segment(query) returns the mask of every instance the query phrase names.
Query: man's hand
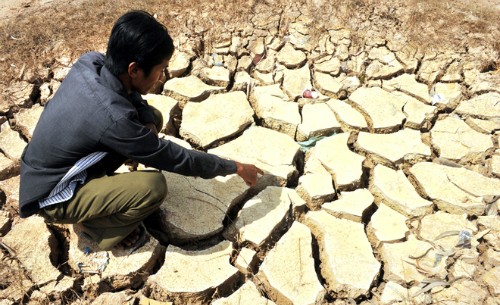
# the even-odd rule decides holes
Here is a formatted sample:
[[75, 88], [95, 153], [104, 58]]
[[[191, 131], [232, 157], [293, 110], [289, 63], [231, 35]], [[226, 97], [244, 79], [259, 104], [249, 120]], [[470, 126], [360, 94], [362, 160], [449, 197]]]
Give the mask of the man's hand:
[[237, 168], [237, 173], [245, 182], [248, 186], [253, 186], [256, 184], [257, 180], [257, 174], [259, 174], [263, 175], [263, 171], [255, 166], [254, 165], [241, 163], [235, 161]]

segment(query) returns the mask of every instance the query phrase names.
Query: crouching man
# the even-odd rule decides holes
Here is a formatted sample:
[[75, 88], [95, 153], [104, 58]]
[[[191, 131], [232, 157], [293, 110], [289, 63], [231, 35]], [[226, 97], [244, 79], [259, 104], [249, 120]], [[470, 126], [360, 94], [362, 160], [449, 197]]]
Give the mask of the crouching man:
[[254, 185], [261, 170], [254, 166], [224, 159], [208, 153], [185, 149], [174, 143], [158, 138], [158, 132], [162, 126], [161, 114], [140, 97], [149, 91], [163, 75], [174, 49], [173, 41], [165, 27], [149, 14], [141, 11], [132, 11], [119, 18], [112, 29], [108, 44], [106, 55], [95, 52], [84, 54], [73, 66], [62, 84], [52, 99], [45, 107], [32, 137], [21, 158], [20, 217], [27, 217], [37, 213], [50, 222], [73, 224], [80, 223], [85, 233], [96, 242], [101, 249], [108, 250], [116, 246], [131, 247], [139, 238], [141, 222], [159, 208], [167, 193], [166, 181], [163, 175], [157, 171], [141, 171], [119, 174], [114, 173], [117, 168], [129, 159], [151, 167], [184, 175], [211, 178], [220, 175], [238, 174], [248, 185]]

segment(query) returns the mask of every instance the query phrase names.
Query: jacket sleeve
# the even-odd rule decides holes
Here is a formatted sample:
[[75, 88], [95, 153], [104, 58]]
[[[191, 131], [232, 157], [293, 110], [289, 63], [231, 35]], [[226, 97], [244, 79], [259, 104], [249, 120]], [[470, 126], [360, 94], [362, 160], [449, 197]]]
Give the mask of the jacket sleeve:
[[170, 141], [160, 139], [152, 132], [139, 123], [127, 118], [123, 118], [118, 120], [106, 130], [101, 139], [101, 144], [109, 149], [138, 162], [142, 163], [148, 166], [188, 176], [198, 176], [204, 178], [212, 178], [220, 175], [224, 176], [230, 174], [236, 173], [236, 162], [224, 159], [212, 154], [187, 149]]

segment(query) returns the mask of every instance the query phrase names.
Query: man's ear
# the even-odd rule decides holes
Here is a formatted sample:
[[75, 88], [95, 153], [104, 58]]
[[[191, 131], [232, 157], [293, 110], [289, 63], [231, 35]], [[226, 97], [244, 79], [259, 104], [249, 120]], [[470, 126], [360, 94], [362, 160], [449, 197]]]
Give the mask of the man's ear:
[[137, 62], [133, 62], [129, 64], [128, 69], [128, 75], [132, 78], [136, 78], [140, 69]]

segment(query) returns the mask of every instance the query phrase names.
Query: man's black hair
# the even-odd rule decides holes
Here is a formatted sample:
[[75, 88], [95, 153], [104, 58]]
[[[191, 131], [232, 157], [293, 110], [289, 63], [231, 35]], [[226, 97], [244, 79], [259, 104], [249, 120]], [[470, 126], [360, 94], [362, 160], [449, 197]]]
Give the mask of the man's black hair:
[[160, 23], [150, 14], [144, 11], [130, 11], [119, 18], [113, 26], [108, 43], [105, 61], [105, 65], [115, 76], [127, 72], [129, 64], [133, 62], [137, 62], [139, 67], [144, 71], [146, 78], [149, 74], [154, 66], [162, 63], [166, 58], [170, 58], [174, 51], [173, 41], [168, 32], [165, 26]]

